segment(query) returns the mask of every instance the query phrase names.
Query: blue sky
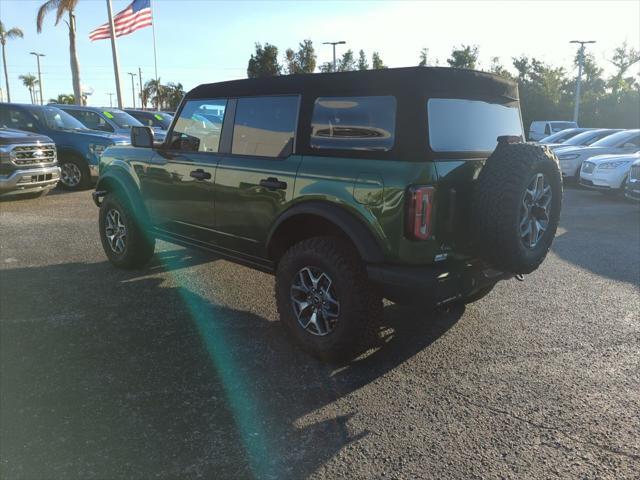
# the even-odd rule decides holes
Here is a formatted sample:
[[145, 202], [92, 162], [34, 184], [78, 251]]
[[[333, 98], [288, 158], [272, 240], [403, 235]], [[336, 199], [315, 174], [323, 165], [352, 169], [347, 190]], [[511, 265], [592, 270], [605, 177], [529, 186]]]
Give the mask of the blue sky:
[[[245, 77], [247, 61], [257, 42], [270, 42], [279, 47], [281, 53], [306, 38], [314, 40], [319, 63], [331, 60], [331, 47], [321, 45], [322, 41], [345, 40], [352, 50], [379, 51], [386, 64], [393, 67], [416, 65], [420, 48], [428, 47], [433, 58], [444, 64], [453, 46], [464, 43], [480, 45], [480, 66], [488, 67], [491, 57], [498, 56], [510, 67], [510, 57], [524, 53], [570, 69], [576, 48], [567, 42], [573, 39], [594, 39], [599, 42], [590, 49], [604, 68], [611, 70], [607, 61], [614, 47], [626, 40], [636, 48], [640, 48], [640, 1], [484, 1], [454, 2], [419, 1], [297, 2], [181, 0], [154, 0], [159, 75], [162, 81], [180, 81], [188, 90], [198, 84]], [[26, 38], [9, 42], [7, 52], [13, 101], [29, 102], [28, 92], [18, 79], [19, 74], [36, 73], [35, 58], [28, 53], [35, 50], [47, 55], [42, 61], [44, 92], [46, 99], [72, 91], [69, 63], [67, 30], [64, 23], [54, 27], [54, 15], [47, 19], [42, 34], [36, 34], [35, 15], [41, 1], [21, 0], [0, 0], [0, 18], [8, 28], [15, 26], [23, 29]], [[115, 92], [114, 78], [109, 40], [89, 42], [89, 31], [106, 21], [106, 2], [102, 0], [81, 0], [77, 11], [78, 45], [82, 84], [95, 90], [88, 103], [95, 105], [109, 105], [108, 92]], [[141, 66], [144, 80], [153, 77], [152, 29], [147, 28], [118, 39], [125, 106], [131, 105], [131, 81], [126, 72], [136, 72]], [[114, 13], [124, 8], [130, 1], [113, 0]]]

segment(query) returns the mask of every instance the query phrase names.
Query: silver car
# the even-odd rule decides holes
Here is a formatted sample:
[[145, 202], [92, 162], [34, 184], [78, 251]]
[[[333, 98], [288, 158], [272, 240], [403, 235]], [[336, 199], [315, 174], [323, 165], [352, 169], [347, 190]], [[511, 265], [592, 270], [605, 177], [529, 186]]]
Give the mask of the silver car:
[[563, 176], [569, 178], [575, 179], [579, 178], [581, 165], [584, 160], [597, 155], [634, 153], [640, 151], [640, 129], [626, 130], [609, 135], [602, 139], [593, 143], [589, 146], [563, 146], [554, 150], [559, 160]]

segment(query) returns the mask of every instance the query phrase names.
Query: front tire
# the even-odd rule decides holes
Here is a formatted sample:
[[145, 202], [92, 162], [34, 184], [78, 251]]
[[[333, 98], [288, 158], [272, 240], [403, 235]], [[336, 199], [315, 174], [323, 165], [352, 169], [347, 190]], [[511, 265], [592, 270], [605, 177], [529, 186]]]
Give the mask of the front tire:
[[109, 193], [104, 198], [100, 208], [99, 217], [99, 226], [100, 236], [103, 248], [110, 262], [118, 268], [127, 269], [140, 268], [147, 264], [154, 254], [155, 246], [155, 241], [146, 231], [134, 214], [128, 204], [113, 193]]
[[287, 331], [304, 350], [323, 361], [342, 362], [351, 359], [371, 346], [377, 334], [377, 327], [382, 316], [382, 297], [370, 286], [364, 266], [354, 248], [344, 240], [332, 237], [315, 237], [297, 243], [286, 252], [278, 264], [276, 275], [276, 296], [278, 311]]
[[75, 156], [71, 156], [60, 159], [60, 165], [61, 173], [59, 183], [60, 187], [65, 190], [74, 191], [84, 190], [90, 187], [91, 183], [91, 174], [87, 163], [82, 159]]

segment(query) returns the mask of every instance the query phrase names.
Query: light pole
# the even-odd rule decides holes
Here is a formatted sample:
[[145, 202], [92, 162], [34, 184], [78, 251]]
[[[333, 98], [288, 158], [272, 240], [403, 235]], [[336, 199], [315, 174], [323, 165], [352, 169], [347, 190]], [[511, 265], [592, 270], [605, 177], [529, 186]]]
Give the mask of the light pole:
[[135, 93], [136, 95], [135, 87], [134, 78], [138, 74], [129, 72], [127, 73], [131, 76], [132, 92], [133, 107], [135, 110]]
[[114, 94], [115, 93], [107, 93], [108, 97], [109, 95], [110, 102], [110, 106], [112, 109], [113, 105], [112, 102], [112, 98]]
[[578, 122], [581, 87], [581, 78], [583, 70], [585, 48], [585, 44], [590, 44], [597, 43], [594, 41], [584, 41], [574, 40], [569, 43], [581, 44], [578, 53], [578, 68], [579, 66], [578, 74], [576, 82], [575, 99], [573, 121], [577, 123]]
[[140, 99], [141, 105], [141, 109], [142, 107], [142, 103], [143, 85], [141, 68], [139, 66], [138, 72], [139, 86]]
[[333, 70], [335, 73], [336, 69], [336, 45], [345, 44], [346, 44], [346, 41], [339, 41], [335, 42], [323, 42], [323, 44], [332, 45], [333, 49]]
[[37, 60], [38, 78], [39, 87], [39, 91], [40, 105], [43, 105], [43, 86], [41, 78], [40, 59], [40, 57], [44, 57], [45, 55], [40, 53], [34, 52], [30, 52], [30, 54], [36, 56]]

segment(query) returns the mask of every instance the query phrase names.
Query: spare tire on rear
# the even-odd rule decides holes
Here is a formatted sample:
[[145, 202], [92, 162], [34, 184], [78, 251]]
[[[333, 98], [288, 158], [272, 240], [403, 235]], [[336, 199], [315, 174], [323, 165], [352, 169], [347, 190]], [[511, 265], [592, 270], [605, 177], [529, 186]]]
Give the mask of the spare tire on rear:
[[480, 256], [496, 269], [515, 274], [531, 273], [543, 262], [551, 246], [559, 221], [562, 198], [562, 179], [558, 161], [555, 155], [546, 147], [529, 144], [499, 142], [498, 146], [488, 159], [478, 178], [474, 188], [472, 214], [474, 241]]

